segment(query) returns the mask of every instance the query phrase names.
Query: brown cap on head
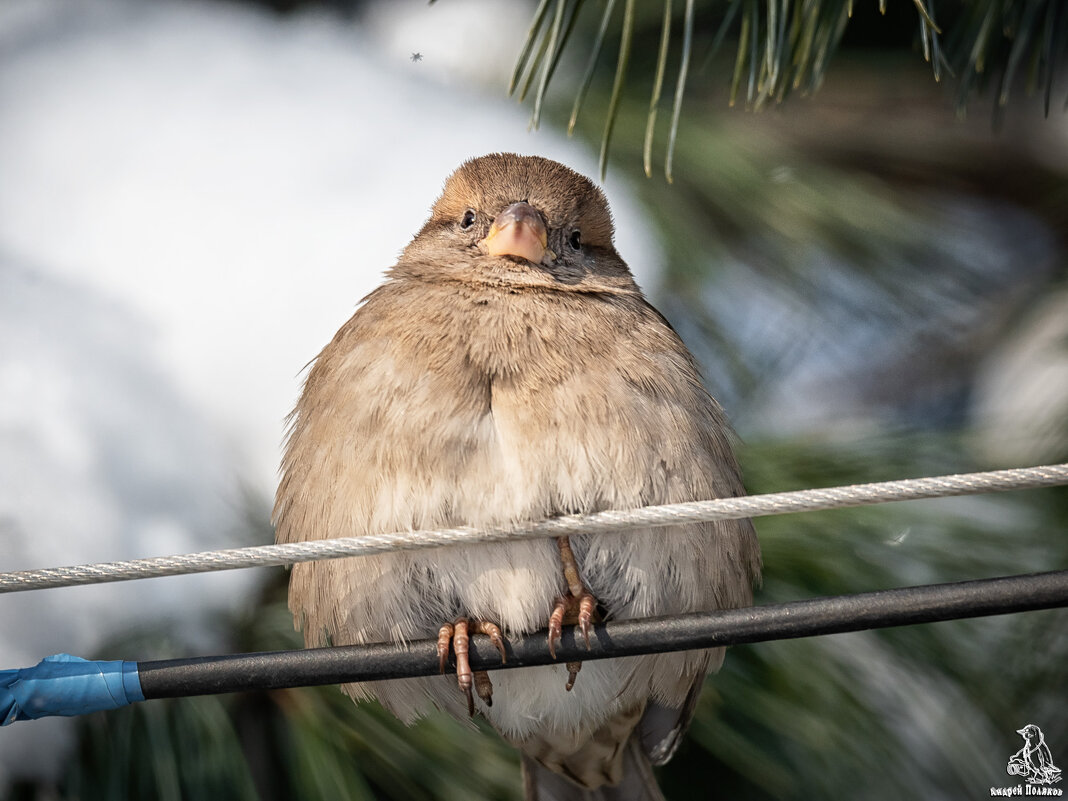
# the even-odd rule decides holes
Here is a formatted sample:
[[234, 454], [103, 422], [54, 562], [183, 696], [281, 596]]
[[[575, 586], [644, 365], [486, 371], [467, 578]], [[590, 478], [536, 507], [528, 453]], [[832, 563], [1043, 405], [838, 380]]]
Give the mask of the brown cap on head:
[[524, 156], [508, 153], [495, 153], [469, 160], [459, 167], [447, 180], [442, 194], [432, 209], [432, 217], [459, 219], [469, 207], [494, 217], [512, 204], [520, 201], [529, 204], [541, 214], [545, 225], [550, 228], [574, 224], [581, 224], [583, 241], [593, 246], [611, 247], [614, 229], [610, 212], [603, 192], [588, 178], [555, 161], [537, 156]]

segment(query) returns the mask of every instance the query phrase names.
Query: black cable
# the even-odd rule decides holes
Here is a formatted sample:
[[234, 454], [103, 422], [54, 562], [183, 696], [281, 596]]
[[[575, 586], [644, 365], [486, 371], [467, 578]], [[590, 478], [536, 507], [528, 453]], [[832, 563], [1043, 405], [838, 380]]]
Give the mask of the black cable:
[[[506, 665], [485, 636], [471, 637], [470, 660], [473, 670], [510, 668], [751, 643], [1011, 613], [1068, 606], [1068, 570], [904, 588], [707, 613], [596, 624], [588, 652], [571, 627], [565, 628], [555, 660], [549, 655], [545, 631], [508, 639]], [[147, 699], [423, 676], [439, 673], [435, 640], [419, 640], [406, 645], [380, 644], [138, 662], [141, 689]]]

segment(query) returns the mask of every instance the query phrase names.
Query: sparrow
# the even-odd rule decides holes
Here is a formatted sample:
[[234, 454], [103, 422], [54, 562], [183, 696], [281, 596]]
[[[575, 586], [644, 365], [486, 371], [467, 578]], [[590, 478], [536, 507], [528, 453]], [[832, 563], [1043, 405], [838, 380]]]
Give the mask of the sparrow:
[[[588, 178], [546, 158], [499, 153], [468, 160], [449, 177], [425, 224], [386, 275], [315, 359], [289, 422], [273, 516], [278, 543], [408, 530], [507, 526], [561, 515], [744, 495], [726, 415], [704, 387], [693, 357], [665, 318], [648, 303], [613, 244], [614, 226], [605, 196]], [[456, 675], [345, 684], [341, 689], [357, 701], [374, 698], [407, 724], [437, 708], [463, 719], [479, 713], [520, 752], [527, 799], [662, 799], [651, 768], [670, 759], [689, 723], [705, 676], [723, 662], [723, 649], [647, 655], [591, 662], [553, 665], [488, 673], [472, 672], [466, 654], [471, 634], [486, 633], [502, 653], [507, 637], [548, 628], [551, 650], [568, 623], [587, 636], [590, 623], [749, 606], [762, 564], [751, 521], [737, 520], [590, 535], [422, 550], [297, 564], [292, 569], [288, 602], [308, 647], [437, 638], [442, 665], [455, 653]]]

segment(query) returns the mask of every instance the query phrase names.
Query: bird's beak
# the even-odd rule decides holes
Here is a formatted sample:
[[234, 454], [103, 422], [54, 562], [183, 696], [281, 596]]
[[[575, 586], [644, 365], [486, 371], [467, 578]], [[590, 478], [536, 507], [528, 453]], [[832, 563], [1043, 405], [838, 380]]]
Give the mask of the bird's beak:
[[496, 256], [509, 255], [525, 259], [536, 264], [541, 263], [547, 252], [547, 233], [545, 224], [541, 216], [530, 204], [521, 201], [513, 203], [501, 211], [496, 217], [486, 237], [479, 243], [488, 254]]

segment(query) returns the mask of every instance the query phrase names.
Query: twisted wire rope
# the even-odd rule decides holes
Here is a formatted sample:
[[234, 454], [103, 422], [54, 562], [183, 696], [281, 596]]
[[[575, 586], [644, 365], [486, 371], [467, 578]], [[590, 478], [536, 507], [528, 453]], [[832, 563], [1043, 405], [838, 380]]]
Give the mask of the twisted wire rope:
[[0, 573], [0, 593], [257, 567], [290, 565], [302, 562], [373, 554], [396, 550], [410, 550], [513, 540], [615, 532], [634, 529], [832, 509], [900, 501], [946, 497], [1068, 484], [1068, 464], [1052, 465], [910, 479], [644, 507], [638, 509], [567, 515], [510, 527], [474, 528], [464, 527], [435, 530], [422, 530], [218, 550], [167, 556]]

